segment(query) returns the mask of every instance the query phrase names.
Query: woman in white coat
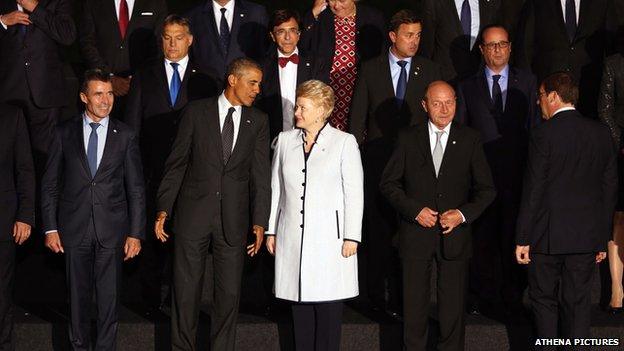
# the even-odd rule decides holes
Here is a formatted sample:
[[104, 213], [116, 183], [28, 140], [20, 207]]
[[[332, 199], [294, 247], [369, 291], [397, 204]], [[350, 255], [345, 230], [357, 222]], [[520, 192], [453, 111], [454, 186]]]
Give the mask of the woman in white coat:
[[334, 107], [334, 92], [328, 85], [316, 80], [303, 82], [297, 89], [295, 120], [296, 129], [280, 133], [274, 154], [272, 169], [272, 204], [266, 243], [268, 251], [275, 256], [275, 293], [277, 298], [292, 301], [295, 342], [296, 350], [339, 350], [341, 329], [342, 301], [358, 296], [357, 246], [361, 239], [361, 228], [363, 212], [363, 172], [357, 142], [353, 136], [332, 127], [326, 122]]

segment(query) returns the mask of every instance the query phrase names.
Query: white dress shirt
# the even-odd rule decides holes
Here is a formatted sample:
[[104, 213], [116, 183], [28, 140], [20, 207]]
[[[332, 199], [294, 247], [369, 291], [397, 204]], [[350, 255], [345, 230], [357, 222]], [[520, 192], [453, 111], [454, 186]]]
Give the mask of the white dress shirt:
[[233, 106], [222, 93], [218, 98], [219, 119], [220, 127], [220, 132], [222, 132], [226, 116], [230, 107], [234, 107], [235, 110], [232, 116], [234, 129], [234, 133], [232, 147], [232, 152], [236, 144], [239, 129], [240, 125], [242, 108], [241, 106]]
[[[16, 4], [17, 6], [17, 10], [22, 12], [24, 11], [22, 6], [18, 4]], [[8, 27], [5, 23], [0, 20], [0, 25], [2, 25], [3, 26], [5, 30], [9, 28]]]
[[[474, 46], [478, 36], [480, 27], [480, 13], [479, 0], [469, 0], [469, 2], [471, 13], [471, 28], [470, 49]], [[455, 2], [458, 18], [461, 22], [461, 11], [464, 0], [454, 0]]]
[[[110, 118], [107, 117], [98, 122], [100, 125], [96, 130], [98, 138], [97, 153], [97, 158], [96, 167], [99, 167], [103, 154], [106, 141], [109, 122]], [[88, 150], [88, 146], [89, 138], [91, 134], [92, 130], [90, 123], [94, 122], [85, 112], [83, 115], [83, 139], [84, 143], [85, 155], [87, 154]]]
[[553, 115], [554, 116], [559, 113], [561, 112], [568, 111], [572, 111], [576, 110], [575, 107], [563, 107], [559, 109], [554, 112]]
[[[506, 97], [508, 88], [509, 66], [510, 65], [506, 65], [500, 73], [497, 73], [501, 76], [498, 81], [501, 91], [503, 107], [503, 111], [506, 105]], [[496, 73], [493, 72], [489, 67], [485, 66], [485, 74], [491, 99], [493, 97], [492, 92], [493, 94], [493, 77]]]
[[[128, 8], [128, 12], [129, 18], [128, 16], [129, 21], [131, 19], [134, 6], [135, 0], [126, 0]], [[119, 12], [121, 0], [115, 0], [115, 10], [117, 19], [119, 20]]]
[[[165, 58], [164, 61], [166, 77], [167, 77], [167, 86], [169, 87], [171, 86], [171, 82], [174, 72], [173, 68], [170, 64], [174, 61], [171, 61]], [[185, 73], [189, 60], [189, 59], [188, 55], [176, 62], [179, 64], [178, 69], [179, 74], [180, 76], [180, 80], [183, 81]]]
[[218, 33], [220, 34], [220, 28], [221, 16], [222, 16], [221, 12], [221, 8], [226, 8], [225, 17], [231, 33], [233, 19], [234, 15], [234, 10], [235, 0], [231, 0], [224, 6], [219, 5], [216, 1], [212, 1], [214, 15], [215, 17], [215, 21]]
[[[399, 59], [393, 54], [390, 48], [388, 56], [391, 76], [393, 87], [396, 96], [396, 91], [401, 71], [401, 67], [396, 63], [402, 59]], [[409, 80], [409, 75], [411, 64], [412, 57], [409, 57], [402, 60], [407, 62], [405, 67], [407, 74], [406, 79], [407, 77], [406, 84]]]
[[[579, 21], [580, 5], [581, 0], [574, 0], [575, 6], [576, 18], [576, 20], [577, 26]], [[562, 7], [563, 21], [565, 24], [566, 6], [566, 0], [560, 0], [561, 5]]]
[[[283, 124], [282, 130], [287, 131], [293, 129], [294, 121], [294, 110], [295, 106], [298, 68], [298, 66], [292, 62], [290, 60], [283, 69], [278, 63], [278, 68], [280, 87], [280, 92], [282, 107], [282, 126]], [[278, 57], [289, 57], [294, 54], [298, 54], [298, 48], [295, 49], [292, 54], [288, 56], [285, 55], [278, 50]]]

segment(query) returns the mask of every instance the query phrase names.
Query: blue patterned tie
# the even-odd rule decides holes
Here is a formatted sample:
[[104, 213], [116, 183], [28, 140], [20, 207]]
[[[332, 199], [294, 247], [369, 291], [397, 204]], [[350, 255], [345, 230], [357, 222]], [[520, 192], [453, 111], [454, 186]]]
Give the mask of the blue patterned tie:
[[220, 22], [219, 35], [220, 45], [224, 56], [227, 56], [229, 46], [230, 38], [230, 30], [226, 18], [225, 14], [226, 10], [225, 8], [221, 8], [221, 17]]
[[461, 15], [460, 19], [462, 30], [464, 35], [469, 37], [470, 39], [471, 33], [471, 10], [469, 2], [469, 0], [464, 0], [462, 6], [461, 11]]
[[397, 106], [401, 107], [403, 103], [406, 91], [407, 79], [407, 73], [406, 69], [407, 61], [400, 60], [396, 63], [401, 67], [401, 69], [396, 89], [396, 93], [395, 95]]
[[97, 169], [97, 155], [98, 141], [97, 128], [101, 125], [98, 123], [89, 123], [92, 130], [89, 137], [87, 149], [87, 158], [92, 177], [94, 177], [96, 173]]
[[177, 98], [181, 85], [181, 80], [180, 75], [178, 70], [179, 64], [180, 63], [178, 63], [173, 62], [169, 64], [173, 67], [173, 75], [170, 84], [170, 93], [171, 107], [175, 106]]

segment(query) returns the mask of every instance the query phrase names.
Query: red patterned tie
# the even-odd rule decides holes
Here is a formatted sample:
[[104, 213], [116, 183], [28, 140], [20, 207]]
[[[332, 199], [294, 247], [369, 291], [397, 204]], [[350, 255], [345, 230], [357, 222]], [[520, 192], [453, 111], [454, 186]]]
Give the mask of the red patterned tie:
[[298, 64], [299, 62], [299, 58], [298, 54], [292, 54], [291, 56], [287, 57], [279, 57], [278, 59], [278, 63], [281, 68], [284, 68], [290, 60], [293, 64]]
[[122, 0], [120, 1], [119, 10], [119, 28], [122, 41], [125, 37], [129, 20], [129, 15], [128, 6], [126, 0]]

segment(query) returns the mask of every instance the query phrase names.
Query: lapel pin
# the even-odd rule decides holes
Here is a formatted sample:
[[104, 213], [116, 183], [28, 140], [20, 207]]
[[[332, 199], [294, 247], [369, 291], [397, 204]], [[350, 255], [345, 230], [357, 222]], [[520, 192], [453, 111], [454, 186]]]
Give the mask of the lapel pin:
[[309, 68], [310, 64], [309, 61], [308, 63], [307, 61], [306, 66], [308, 66]]
[[240, 17], [244, 17], [244, 14], [240, 14]]
[[250, 120], [246, 120], [246, 121], [247, 124], [251, 124], [251, 121]]
[[197, 71], [194, 69], [192, 69], [192, 73], [195, 73]]
[[117, 130], [115, 129], [112, 130], [114, 131], [112, 132], [117, 133]]
[[455, 145], [456, 143], [456, 141], [452, 141], [452, 144]]

